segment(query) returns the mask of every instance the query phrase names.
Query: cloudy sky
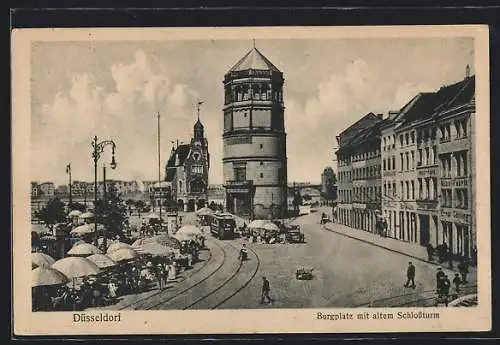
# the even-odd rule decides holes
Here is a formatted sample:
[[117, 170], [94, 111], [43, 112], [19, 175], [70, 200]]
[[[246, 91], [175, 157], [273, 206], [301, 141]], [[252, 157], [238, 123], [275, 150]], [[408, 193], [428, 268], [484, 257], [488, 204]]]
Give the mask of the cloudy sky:
[[[118, 168], [108, 173], [108, 178], [134, 180], [154, 180], [158, 177], [155, 111], [161, 113], [161, 138], [162, 166], [166, 161], [174, 140], [189, 141], [196, 118], [196, 98], [204, 100], [201, 115], [208, 139], [211, 156], [210, 183], [222, 183], [222, 134], [223, 76], [253, 45], [250, 40], [208, 40], [204, 41], [78, 42], [37, 42], [32, 45], [31, 162], [32, 181], [50, 180], [58, 184], [66, 183], [65, 166], [71, 161], [73, 180], [93, 180], [93, 164], [91, 158], [91, 140], [95, 134], [101, 139], [113, 139], [116, 143]], [[323, 168], [336, 165], [332, 160], [336, 134], [368, 112], [383, 113], [400, 108], [418, 92], [435, 90], [441, 86], [461, 80], [465, 74], [465, 67], [468, 63], [474, 72], [473, 40], [468, 38], [400, 39], [257, 40], [256, 47], [285, 74], [284, 90], [289, 180], [318, 182]], [[108, 149], [99, 163], [110, 162], [110, 154]]]

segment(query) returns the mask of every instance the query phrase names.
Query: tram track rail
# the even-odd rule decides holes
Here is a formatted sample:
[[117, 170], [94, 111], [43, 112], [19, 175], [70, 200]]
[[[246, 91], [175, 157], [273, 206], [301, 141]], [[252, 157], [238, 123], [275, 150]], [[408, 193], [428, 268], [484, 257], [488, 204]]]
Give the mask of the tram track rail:
[[149, 310], [154, 309], [169, 302], [182, 295], [188, 291], [198, 286], [210, 278], [214, 276], [217, 272], [221, 270], [225, 263], [227, 259], [227, 254], [224, 248], [218, 243], [215, 240], [214, 242], [217, 246], [222, 249], [223, 257], [221, 262], [212, 272], [202, 279], [191, 285], [185, 288], [171, 296], [166, 299], [145, 308], [143, 310]]
[[[130, 309], [128, 308], [134, 307], [141, 303], [149, 300], [154, 298], [163, 293], [167, 290], [160, 290], [153, 294], [145, 297], [141, 299], [137, 300], [118, 309], [119, 310]], [[196, 286], [200, 284], [207, 279], [217, 271], [218, 271], [223, 264], [223, 262], [217, 266], [215, 270], [211, 272], [211, 274], [187, 288], [186, 288], [174, 295], [169, 297], [172, 299], [177, 297], [191, 288]], [[207, 259], [194, 271], [190, 272], [189, 277], [191, 277], [205, 268], [213, 257], [211, 250]], [[187, 278], [181, 281], [182, 282], [189, 278]], [[152, 309], [148, 308], [146, 309]], [[164, 302], [166, 301], [161, 301]], [[143, 309], [138, 309], [141, 310]]]

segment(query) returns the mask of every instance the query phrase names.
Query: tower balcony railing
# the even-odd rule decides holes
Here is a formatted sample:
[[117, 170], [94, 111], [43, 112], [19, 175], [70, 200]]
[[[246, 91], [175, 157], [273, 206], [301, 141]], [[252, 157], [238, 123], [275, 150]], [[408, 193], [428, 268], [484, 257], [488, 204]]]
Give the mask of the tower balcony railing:
[[253, 185], [253, 180], [229, 180], [226, 182], [226, 186], [237, 187], [247, 187]]

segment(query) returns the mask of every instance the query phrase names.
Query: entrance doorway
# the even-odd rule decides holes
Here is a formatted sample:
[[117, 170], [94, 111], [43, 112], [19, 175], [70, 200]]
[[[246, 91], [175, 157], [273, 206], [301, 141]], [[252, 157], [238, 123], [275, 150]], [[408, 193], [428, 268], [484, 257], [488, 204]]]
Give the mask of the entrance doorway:
[[193, 199], [189, 199], [187, 205], [187, 212], [194, 212], [195, 210], [195, 201]]
[[420, 227], [420, 245], [425, 246], [429, 243], [430, 239], [430, 235], [429, 228], [430, 222], [429, 215], [421, 215], [420, 213], [419, 217]]

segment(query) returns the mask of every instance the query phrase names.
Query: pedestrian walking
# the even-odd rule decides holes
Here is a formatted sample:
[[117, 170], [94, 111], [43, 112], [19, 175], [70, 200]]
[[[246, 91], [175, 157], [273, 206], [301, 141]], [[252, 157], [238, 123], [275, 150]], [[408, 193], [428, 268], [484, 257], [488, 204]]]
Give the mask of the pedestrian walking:
[[263, 277], [262, 279], [263, 281], [261, 297], [261, 299], [260, 303], [263, 304], [265, 299], [267, 299], [267, 302], [272, 302], [273, 300], [270, 296], [270, 284], [266, 277]]
[[455, 273], [455, 276], [453, 280], [453, 284], [454, 284], [457, 295], [460, 291], [460, 285], [462, 282], [461, 277], [460, 279], [459, 273]]
[[429, 242], [426, 247], [428, 256], [428, 261], [432, 261], [433, 256], [434, 252], [434, 248], [432, 244]]
[[436, 275], [436, 289], [439, 295], [440, 291], [441, 293], [442, 283], [442, 279], [444, 278], [445, 274], [442, 270], [442, 268], [440, 267], [438, 267]]
[[[404, 286], [407, 287], [415, 288], [415, 266], [410, 261], [407, 270], [407, 280]], [[410, 287], [410, 283], [411, 281], [411, 285]]]
[[449, 280], [447, 275], [445, 275], [443, 279], [442, 284], [443, 284], [442, 291], [445, 301], [445, 305], [448, 306], [449, 296], [450, 284], [451, 286], [450, 280]]
[[462, 259], [458, 266], [459, 271], [462, 277], [462, 283], [465, 284], [467, 283], [467, 275], [469, 271], [468, 262], [467, 263], [466, 259]]

